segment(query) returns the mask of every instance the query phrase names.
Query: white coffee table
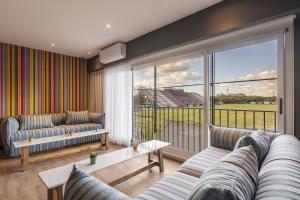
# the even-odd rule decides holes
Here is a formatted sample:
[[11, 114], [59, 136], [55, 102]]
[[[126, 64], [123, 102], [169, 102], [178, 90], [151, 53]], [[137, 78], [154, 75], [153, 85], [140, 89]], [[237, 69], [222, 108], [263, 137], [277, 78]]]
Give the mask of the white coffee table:
[[[88, 159], [66, 165], [45, 171], [39, 173], [39, 176], [47, 188], [47, 192], [48, 200], [55, 199], [55, 193], [57, 195], [56, 199], [63, 199], [63, 186], [67, 181], [73, 168], [74, 163], [81, 169], [88, 173], [91, 173], [111, 166], [137, 157], [143, 155], [148, 154], [148, 164], [114, 181], [109, 183], [110, 186], [114, 186], [129, 179], [130, 178], [143, 172], [155, 166], [159, 167], [160, 172], [163, 172], [164, 170], [163, 158], [162, 149], [170, 145], [170, 143], [168, 143], [156, 140], [152, 140], [139, 145], [136, 151], [131, 147], [126, 148], [118, 150], [112, 152], [97, 156], [97, 161], [95, 165], [90, 165], [90, 159]], [[157, 150], [158, 156], [158, 160], [156, 161], [152, 160], [151, 154]]]
[[22, 169], [25, 170], [29, 169], [29, 147], [31, 146], [48, 143], [53, 142], [55, 142], [69, 140], [77, 138], [81, 138], [91, 136], [97, 135], [101, 135], [101, 145], [106, 147], [106, 151], [108, 149], [108, 145], [109, 145], [108, 141], [108, 137], [109, 131], [104, 129], [99, 129], [98, 131], [94, 130], [95, 131], [89, 131], [73, 133], [72, 135], [68, 134], [63, 135], [55, 136], [40, 138], [33, 139], [33, 140], [34, 141], [30, 142], [27, 140], [23, 141], [19, 141], [13, 142], [13, 145], [17, 148], [21, 148], [21, 161]]

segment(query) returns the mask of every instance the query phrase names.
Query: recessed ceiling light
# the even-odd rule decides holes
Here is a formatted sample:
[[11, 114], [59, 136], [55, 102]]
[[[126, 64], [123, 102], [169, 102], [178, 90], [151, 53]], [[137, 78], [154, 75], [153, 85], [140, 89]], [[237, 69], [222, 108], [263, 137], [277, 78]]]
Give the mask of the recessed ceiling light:
[[53, 43], [51, 43], [51, 46], [54, 47], [56, 45]]
[[111, 28], [111, 25], [110, 24], [106, 24], [107, 29], [108, 28]]
[[91, 55], [91, 52], [88, 52], [88, 55]]

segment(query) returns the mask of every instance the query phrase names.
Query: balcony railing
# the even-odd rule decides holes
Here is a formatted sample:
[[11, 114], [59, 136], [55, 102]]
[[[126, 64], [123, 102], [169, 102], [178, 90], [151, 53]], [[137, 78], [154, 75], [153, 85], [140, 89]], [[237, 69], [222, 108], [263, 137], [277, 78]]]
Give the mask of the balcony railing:
[[[182, 150], [195, 153], [201, 151], [203, 145], [204, 121], [203, 107], [149, 107], [142, 106], [134, 108], [133, 116], [134, 138], [144, 141], [156, 139], [171, 143], [172, 147]], [[210, 111], [211, 123], [218, 126], [256, 130], [260, 129], [263, 130], [276, 132], [277, 128], [277, 111], [253, 110], [227, 109], [211, 109]]]

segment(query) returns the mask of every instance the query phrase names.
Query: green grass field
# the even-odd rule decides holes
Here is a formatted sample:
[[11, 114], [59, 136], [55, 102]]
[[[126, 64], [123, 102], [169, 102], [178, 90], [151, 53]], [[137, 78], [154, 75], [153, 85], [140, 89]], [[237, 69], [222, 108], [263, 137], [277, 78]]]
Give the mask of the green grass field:
[[[214, 124], [219, 126], [232, 127], [251, 129], [264, 129], [272, 131], [276, 131], [276, 115], [277, 105], [273, 105], [233, 104], [225, 104], [221, 105], [216, 105], [214, 112]], [[200, 107], [195, 108], [157, 108], [156, 113], [157, 133], [164, 128], [167, 121], [179, 122], [183, 122], [193, 124], [203, 124], [203, 109], [204, 108]], [[134, 113], [134, 123], [136, 128], [143, 130], [148, 137], [152, 138], [154, 130], [154, 118], [155, 113], [153, 108], [144, 108]], [[212, 112], [211, 114], [211, 122], [212, 120]]]

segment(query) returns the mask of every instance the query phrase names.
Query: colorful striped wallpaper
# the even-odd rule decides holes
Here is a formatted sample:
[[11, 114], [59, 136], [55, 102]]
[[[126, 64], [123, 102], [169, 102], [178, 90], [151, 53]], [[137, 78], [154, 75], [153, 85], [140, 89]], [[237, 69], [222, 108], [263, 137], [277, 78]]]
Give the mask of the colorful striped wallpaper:
[[52, 113], [63, 112], [66, 110], [82, 110], [87, 109], [88, 105], [87, 93], [88, 83], [88, 77], [86, 63], [84, 59], [67, 56], [8, 44], [0, 43], [0, 119], [6, 116], [11, 116], [23, 114], [29, 114]]

